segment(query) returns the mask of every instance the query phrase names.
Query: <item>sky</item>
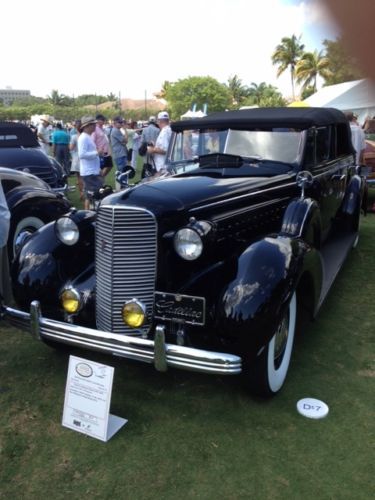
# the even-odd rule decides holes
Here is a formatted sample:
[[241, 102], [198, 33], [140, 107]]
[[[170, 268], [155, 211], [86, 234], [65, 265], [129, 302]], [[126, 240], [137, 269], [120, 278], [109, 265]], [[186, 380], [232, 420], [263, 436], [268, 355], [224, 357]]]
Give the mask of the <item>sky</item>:
[[287, 72], [277, 79], [276, 70], [271, 61], [271, 55], [283, 36], [299, 35], [307, 50], [321, 49], [323, 39], [336, 39], [337, 31], [324, 9], [323, 3], [316, 0], [144, 0], [137, 1], [66, 0], [52, 4], [50, 0], [18, 0], [2, 2], [0, 42], [2, 48], [0, 72], [0, 88], [29, 89], [32, 95], [46, 97], [53, 89], [70, 96], [85, 94], [107, 95], [111, 92], [124, 98], [142, 99], [151, 97], [161, 89], [164, 81], [174, 82], [192, 76], [210, 76], [225, 84], [231, 76], [237, 75], [244, 85], [264, 82], [277, 86], [286, 98], [291, 95], [290, 76]]

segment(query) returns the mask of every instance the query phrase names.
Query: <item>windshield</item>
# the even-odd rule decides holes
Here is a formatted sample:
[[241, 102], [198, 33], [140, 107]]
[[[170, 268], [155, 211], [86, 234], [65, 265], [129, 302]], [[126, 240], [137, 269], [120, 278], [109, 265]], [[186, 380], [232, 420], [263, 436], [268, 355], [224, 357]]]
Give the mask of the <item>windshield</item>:
[[[221, 153], [229, 155], [241, 156], [244, 160], [244, 165], [257, 165], [276, 162], [293, 166], [301, 162], [304, 133], [293, 129], [278, 128], [271, 130], [234, 130], [230, 129], [222, 130], [186, 130], [175, 133], [169, 160], [172, 164], [179, 165], [178, 171], [190, 171], [199, 168], [199, 156]], [[273, 166], [274, 170], [277, 170], [277, 166]], [[280, 170], [284, 171], [286, 169], [281, 167]], [[239, 173], [233, 175], [242, 175]]]

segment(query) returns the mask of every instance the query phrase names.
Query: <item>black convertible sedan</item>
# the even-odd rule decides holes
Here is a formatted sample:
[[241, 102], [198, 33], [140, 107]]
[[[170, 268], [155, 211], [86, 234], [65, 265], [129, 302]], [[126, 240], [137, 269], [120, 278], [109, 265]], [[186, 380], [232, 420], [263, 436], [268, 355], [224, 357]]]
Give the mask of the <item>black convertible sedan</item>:
[[0, 167], [6, 167], [32, 174], [38, 177], [44, 181], [53, 189], [62, 192], [67, 192], [67, 177], [61, 165], [53, 158], [46, 155], [41, 149], [35, 133], [27, 126], [21, 123], [0, 121]]
[[364, 181], [357, 171], [348, 122], [342, 113], [334, 109], [304, 108], [264, 108], [218, 113], [200, 119], [177, 122], [172, 125], [173, 133], [167, 157], [170, 176], [150, 183], [140, 184], [105, 198], [97, 212], [74, 211], [41, 229], [26, 242], [13, 266], [14, 294], [19, 308], [6, 308], [7, 317], [21, 327], [32, 331], [35, 337], [55, 346], [68, 344], [153, 364], [161, 372], [170, 367], [216, 374], [240, 374], [253, 391], [263, 395], [273, 395], [281, 389], [287, 376], [298, 318], [317, 314], [349, 251], [357, 243], [364, 187]]

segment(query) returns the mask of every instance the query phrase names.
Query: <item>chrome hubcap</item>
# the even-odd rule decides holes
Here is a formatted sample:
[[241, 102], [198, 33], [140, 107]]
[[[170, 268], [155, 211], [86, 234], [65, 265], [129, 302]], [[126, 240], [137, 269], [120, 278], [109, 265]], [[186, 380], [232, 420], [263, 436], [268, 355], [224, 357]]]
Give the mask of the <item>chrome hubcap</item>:
[[277, 330], [275, 336], [274, 355], [275, 367], [279, 359], [279, 363], [284, 351], [287, 343], [289, 327], [289, 316], [287, 313], [283, 318]]

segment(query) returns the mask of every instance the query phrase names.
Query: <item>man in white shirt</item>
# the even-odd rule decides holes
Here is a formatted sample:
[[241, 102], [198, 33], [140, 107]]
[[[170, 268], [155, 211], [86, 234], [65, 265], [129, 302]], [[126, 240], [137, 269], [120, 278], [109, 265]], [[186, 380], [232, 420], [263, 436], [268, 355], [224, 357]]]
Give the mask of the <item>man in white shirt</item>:
[[51, 132], [50, 123], [50, 117], [47, 115], [42, 115], [40, 118], [40, 122], [38, 126], [37, 133], [38, 140], [41, 147], [44, 152], [48, 155], [50, 154], [50, 136]]
[[83, 182], [85, 198], [85, 209], [89, 209], [90, 201], [93, 192], [101, 188], [103, 184], [103, 178], [100, 172], [100, 158], [95, 144], [91, 136], [95, 130], [96, 124], [95, 118], [90, 116], [84, 116], [81, 120], [80, 132], [81, 132], [77, 143], [78, 155], [80, 162], [80, 174]]
[[160, 130], [160, 132], [157, 138], [154, 146], [148, 146], [147, 151], [148, 154], [153, 155], [154, 162], [157, 174], [163, 174], [166, 170], [166, 156], [172, 134], [171, 128], [169, 124], [169, 115], [167, 111], [163, 111], [158, 113], [158, 123]]
[[353, 146], [356, 152], [356, 165], [361, 165], [363, 162], [363, 156], [366, 146], [365, 139], [365, 135], [363, 130], [357, 123], [353, 112], [347, 112], [345, 114], [350, 124], [351, 133]]

